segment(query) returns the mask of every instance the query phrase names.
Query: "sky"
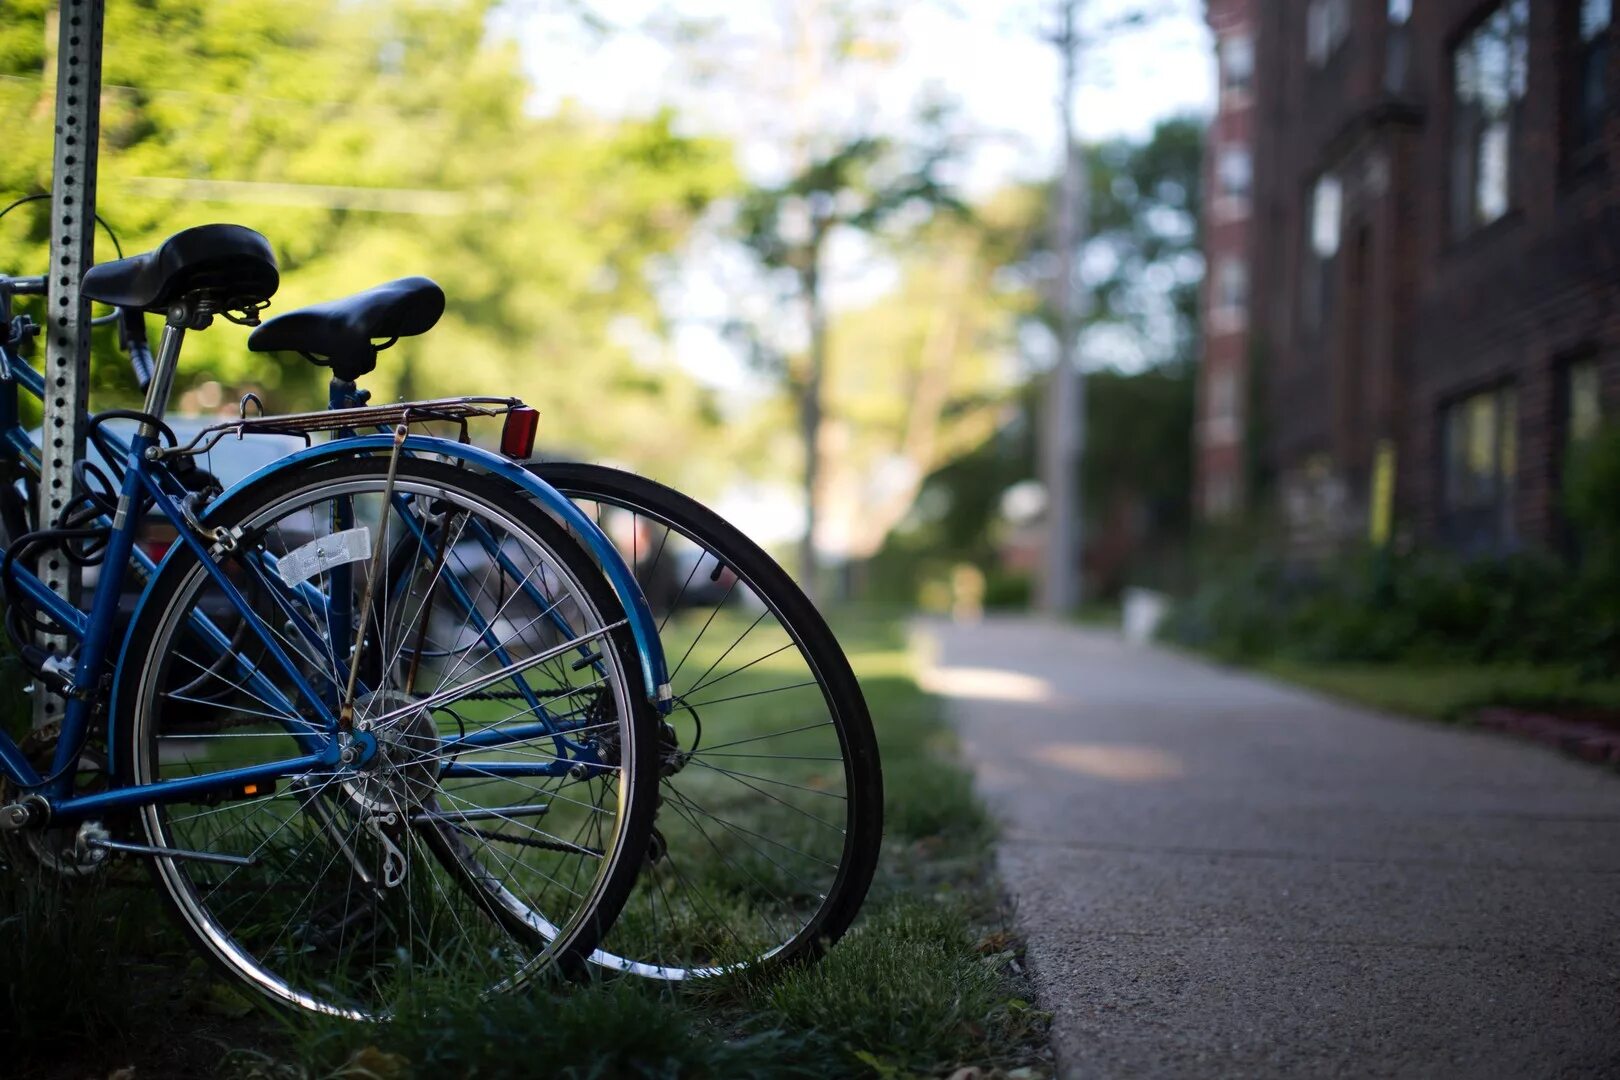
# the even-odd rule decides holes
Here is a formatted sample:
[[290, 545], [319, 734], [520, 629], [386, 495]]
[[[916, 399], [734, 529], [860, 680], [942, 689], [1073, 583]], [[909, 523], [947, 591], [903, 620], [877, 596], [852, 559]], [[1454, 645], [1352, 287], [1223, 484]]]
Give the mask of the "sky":
[[[1058, 157], [1058, 55], [1040, 36], [1054, 25], [1049, 0], [915, 0], [898, 5], [897, 56], [859, 90], [861, 106], [895, 122], [925, 91], [942, 91], [961, 105], [965, 127], [974, 134], [968, 186], [979, 193], [1008, 181], [1047, 175]], [[539, 12], [519, 21], [518, 33], [537, 92], [534, 108], [545, 113], [572, 99], [591, 111], [610, 115], [645, 114], [667, 104], [677, 106], [694, 126], [734, 136], [744, 148], [744, 165], [761, 158], [748, 143], [761, 126], [755, 113], [737, 107], [736, 79], [716, 78], [719, 89], [700, 87], [674, 49], [646, 29], [671, 17], [712, 21], [739, 46], [721, 56], [733, 75], [756, 81], [783, 62], [782, 55], [756, 45], [776, 31], [781, 4], [760, 0], [619, 0], [611, 6], [613, 32], [597, 35], [582, 27], [577, 14]], [[1082, 137], [1142, 136], [1161, 118], [1184, 112], [1209, 113], [1213, 108], [1214, 75], [1209, 33], [1202, 19], [1203, 0], [1087, 0], [1081, 22], [1094, 38], [1081, 54], [1084, 74], [1075, 116]], [[1153, 15], [1142, 27], [1119, 29], [1122, 15], [1144, 10]]]
[[[914, 0], [898, 3], [879, 61], [842, 67], [837, 85], [818, 85], [812, 116], [784, 114], [786, 101], [804, 102], [792, 93], [794, 72], [781, 31], [794, 0], [614, 0], [609, 31], [593, 33], [570, 8], [610, 9], [586, 0], [553, 0], [562, 7], [529, 11], [513, 24], [536, 92], [531, 108], [542, 114], [573, 106], [600, 116], [638, 116], [671, 106], [690, 132], [726, 136], [736, 144], [742, 169], [755, 181], [768, 182], [783, 175], [792, 132], [806, 126], [887, 134], [903, 133], [919, 101], [932, 97], [956, 102], [953, 130], [965, 149], [958, 182], [969, 197], [981, 197], [1006, 184], [1050, 177], [1060, 159], [1059, 54], [1042, 36], [1054, 27], [1053, 0]], [[1080, 138], [1145, 137], [1161, 118], [1214, 111], [1215, 60], [1201, 0], [1086, 0], [1080, 26], [1090, 41], [1081, 51], [1082, 79], [1074, 115]], [[701, 236], [661, 293], [665, 312], [677, 313], [668, 343], [638, 335], [633, 343], [649, 363], [675, 362], [743, 408], [754, 391], [765, 393], [717, 328], [750, 305], [769, 304], [738, 253]], [[802, 530], [802, 510], [792, 489], [728, 492], [717, 508], [762, 543], [787, 540]], [[871, 301], [894, 281], [857, 237], [845, 237], [829, 251], [828, 302], [833, 310]], [[672, 45], [668, 27], [676, 20], [704, 21], [711, 28], [705, 45]], [[1122, 16], [1147, 9], [1153, 16], [1134, 29], [1118, 30]], [[797, 348], [791, 320], [753, 320], [786, 327], [780, 347]]]

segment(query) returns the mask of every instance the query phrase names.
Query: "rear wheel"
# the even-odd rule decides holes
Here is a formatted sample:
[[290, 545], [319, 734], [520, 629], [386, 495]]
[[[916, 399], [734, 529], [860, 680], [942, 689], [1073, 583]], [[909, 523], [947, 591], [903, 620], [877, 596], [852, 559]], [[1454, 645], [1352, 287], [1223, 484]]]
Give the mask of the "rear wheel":
[[658, 620], [675, 699], [659, 745], [659, 809], [647, 866], [617, 924], [590, 959], [606, 968], [664, 980], [698, 979], [761, 964], [782, 964], [810, 957], [843, 934], [857, 915], [875, 871], [882, 837], [882, 779], [876, 741], [860, 685], [824, 619], [781, 567], [737, 529], [695, 500], [635, 474], [583, 463], [539, 463], [530, 467], [592, 515], [633, 568]]
[[[386, 516], [387, 456], [361, 456], [274, 474], [215, 509], [208, 524], [241, 530], [233, 551], [213, 550], [212, 561], [251, 604], [265, 633], [247, 632], [209, 568], [187, 551], [168, 561], [133, 629], [119, 724], [120, 774], [137, 783], [173, 780], [293, 758], [327, 745], [311, 695], [335, 708], [347, 695], [349, 656], [357, 657], [354, 728], [369, 756], [359, 768], [313, 765], [278, 783], [249, 783], [139, 810], [145, 842], [209, 857], [154, 859], [155, 878], [185, 929], [207, 955], [260, 992], [281, 1003], [354, 1016], [381, 1016], [424, 978], [477, 992], [511, 988], [552, 966], [579, 968], [627, 898], [650, 841], [655, 777], [643, 766], [656, 738], [623, 614], [593, 563], [563, 530], [503, 482], [437, 461], [402, 457]], [[363, 620], [368, 544], [399, 545], [432, 529], [447, 529], [443, 550], [416, 548], [421, 557], [384, 584]], [[447, 591], [465, 599], [456, 619], [428, 599]], [[368, 543], [342, 542], [345, 529], [370, 529]]]

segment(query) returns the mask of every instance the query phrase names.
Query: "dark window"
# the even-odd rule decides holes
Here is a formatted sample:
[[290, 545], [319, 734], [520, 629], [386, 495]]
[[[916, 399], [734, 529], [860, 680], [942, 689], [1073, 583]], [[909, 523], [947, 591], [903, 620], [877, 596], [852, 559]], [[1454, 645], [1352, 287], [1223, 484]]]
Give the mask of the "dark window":
[[1349, 35], [1351, 14], [1349, 0], [1308, 0], [1306, 11], [1306, 52], [1308, 61], [1315, 67], [1324, 67]]
[[1598, 142], [1610, 98], [1607, 85], [1607, 72], [1613, 21], [1613, 0], [1579, 0], [1575, 26], [1574, 61], [1569, 70], [1571, 80], [1569, 132], [1570, 149], [1578, 155], [1592, 148]]
[[1514, 203], [1520, 110], [1528, 85], [1528, 25], [1529, 0], [1507, 0], [1493, 8], [1482, 22], [1458, 43], [1452, 55], [1453, 98], [1452, 133], [1452, 222], [1454, 235], [1463, 236], [1504, 216]]
[[1595, 434], [1602, 422], [1601, 373], [1597, 356], [1587, 356], [1570, 362], [1565, 369], [1565, 409], [1564, 424], [1566, 440], [1571, 443], [1579, 442]]
[[1412, 10], [1412, 0], [1389, 0], [1386, 43], [1385, 90], [1393, 95], [1407, 91], [1411, 58], [1411, 45], [1409, 24]]
[[1457, 400], [1442, 411], [1443, 466], [1442, 488], [1445, 532], [1452, 543], [1470, 553], [1499, 550], [1510, 545], [1513, 537], [1513, 498], [1517, 465], [1517, 399], [1513, 386], [1505, 386]]

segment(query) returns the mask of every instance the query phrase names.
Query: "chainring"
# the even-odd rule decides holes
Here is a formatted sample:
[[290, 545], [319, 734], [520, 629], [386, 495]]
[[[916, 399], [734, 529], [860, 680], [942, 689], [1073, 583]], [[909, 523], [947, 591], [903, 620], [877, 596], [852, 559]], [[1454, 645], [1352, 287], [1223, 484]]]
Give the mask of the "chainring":
[[[0, 844], [4, 845], [9, 861], [16, 862], [20, 858], [59, 878], [80, 879], [96, 875], [110, 866], [115, 859], [106, 849], [86, 848], [78, 843], [78, 825], [0, 833]], [[80, 750], [75, 781], [75, 794], [89, 794], [107, 789], [109, 772], [108, 760], [104, 750], [87, 742]], [[19, 749], [42, 776], [50, 770], [60, 732], [60, 721], [54, 721], [31, 732], [19, 742]], [[0, 806], [15, 801], [25, 795], [7, 778], [0, 773]]]

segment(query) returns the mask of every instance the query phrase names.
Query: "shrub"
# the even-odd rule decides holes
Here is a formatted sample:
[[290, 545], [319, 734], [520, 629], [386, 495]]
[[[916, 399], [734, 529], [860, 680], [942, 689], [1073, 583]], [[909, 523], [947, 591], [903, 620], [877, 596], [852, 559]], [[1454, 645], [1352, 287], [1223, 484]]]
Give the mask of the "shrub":
[[1620, 616], [1619, 589], [1604, 585], [1595, 572], [1578, 571], [1548, 556], [1525, 553], [1491, 559], [1463, 560], [1443, 552], [1419, 551], [1403, 554], [1367, 552], [1312, 568], [1290, 568], [1278, 559], [1253, 558], [1230, 568], [1185, 599], [1165, 626], [1169, 639], [1237, 661], [1276, 657], [1316, 661], [1385, 662], [1397, 659], [1438, 663], [1573, 662], [1597, 673], [1620, 667], [1614, 648]]

